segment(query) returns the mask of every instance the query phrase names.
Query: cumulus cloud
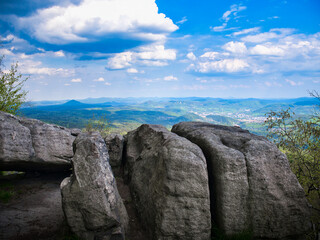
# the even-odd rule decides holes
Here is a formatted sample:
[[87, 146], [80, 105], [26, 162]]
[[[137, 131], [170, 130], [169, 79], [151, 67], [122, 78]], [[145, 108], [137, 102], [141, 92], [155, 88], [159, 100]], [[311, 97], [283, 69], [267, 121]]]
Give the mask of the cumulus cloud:
[[164, 49], [166, 48], [162, 45], [153, 45], [149, 46], [141, 47], [140, 46], [139, 51], [141, 51], [136, 53], [136, 57], [139, 59], [148, 60], [175, 60], [176, 58], [176, 50], [172, 49]]
[[93, 81], [98, 82], [104, 82], [105, 81], [103, 77], [99, 77], [98, 79], [94, 79]]
[[65, 57], [65, 56], [64, 52], [60, 50], [61, 51], [54, 52], [54, 56], [59, 57]]
[[176, 49], [165, 49], [164, 45], [153, 44], [151, 45], [137, 48], [135, 51], [131, 51], [119, 53], [108, 59], [106, 68], [112, 70], [117, 70], [124, 69], [128, 68], [132, 66], [132, 64], [136, 64], [148, 66], [164, 66], [169, 65], [167, 61], [171, 61], [176, 59]]
[[0, 55], [13, 55], [13, 54], [10, 50], [2, 48], [0, 50]]
[[[134, 1], [130, 0], [83, 0], [80, 4], [76, 5], [73, 4], [65, 6], [54, 6], [38, 10], [36, 14], [30, 16], [17, 18], [17, 22], [16, 27], [20, 30], [22, 30], [40, 43], [44, 43], [54, 45], [62, 45], [78, 44], [78, 46], [88, 43], [93, 43], [97, 44], [109, 39], [125, 39], [133, 41], [157, 41], [165, 39], [166, 35], [178, 29], [171, 19], [167, 17], [162, 13], [158, 13], [158, 7], [154, 0], [138, 0]], [[74, 45], [68, 50], [75, 51]], [[138, 42], [130, 44], [137, 45]], [[117, 44], [116, 40], [113, 44]]]
[[252, 54], [261, 55], [268, 55], [279, 56], [283, 56], [285, 52], [284, 51], [284, 50], [277, 46], [271, 46], [261, 45], [257, 45], [250, 49], [250, 53]]
[[193, 52], [190, 52], [187, 54], [187, 58], [193, 61], [195, 61], [197, 58], [194, 54]]
[[105, 66], [109, 69], [116, 70], [125, 68], [131, 66], [131, 64], [133, 52], [124, 52], [116, 54], [112, 58], [108, 59], [107, 66]]
[[138, 73], [140, 72], [136, 69], [134, 68], [131, 68], [127, 69], [127, 72], [130, 73]]
[[170, 75], [170, 76], [163, 77], [165, 78], [162, 80], [167, 81], [178, 81], [178, 78], [173, 76], [174, 75]]
[[72, 79], [71, 82], [75, 83], [79, 83], [83, 81], [82, 80], [81, 78], [74, 78], [76, 79]]
[[204, 54], [199, 57], [203, 58], [207, 58], [213, 60], [217, 58], [217, 56], [221, 53], [217, 52], [205, 52]]
[[72, 76], [75, 74], [75, 70], [73, 69], [55, 68], [43, 67], [41, 61], [26, 60], [19, 63], [19, 70], [24, 74], [31, 74], [44, 75], [53, 76], [58, 75], [56, 76], [61, 76], [65, 77]]
[[226, 43], [222, 48], [227, 51], [237, 54], [243, 54], [247, 52], [247, 49], [246, 45], [242, 42], [235, 42], [231, 41], [231, 42]]
[[195, 64], [194, 69], [196, 72], [205, 73], [212, 73], [216, 72], [233, 73], [244, 71], [249, 67], [249, 65], [245, 60], [239, 59], [222, 59], [224, 60], [215, 61], [211, 61], [199, 62], [196, 66]]

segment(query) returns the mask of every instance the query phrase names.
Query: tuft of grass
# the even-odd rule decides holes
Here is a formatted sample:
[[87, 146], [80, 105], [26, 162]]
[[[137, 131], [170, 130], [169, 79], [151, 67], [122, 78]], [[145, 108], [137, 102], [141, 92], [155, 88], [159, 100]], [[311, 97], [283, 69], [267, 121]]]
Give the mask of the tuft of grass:
[[10, 200], [14, 195], [15, 194], [14, 187], [12, 184], [8, 183], [1, 183], [0, 186], [0, 201], [3, 203], [8, 203]]

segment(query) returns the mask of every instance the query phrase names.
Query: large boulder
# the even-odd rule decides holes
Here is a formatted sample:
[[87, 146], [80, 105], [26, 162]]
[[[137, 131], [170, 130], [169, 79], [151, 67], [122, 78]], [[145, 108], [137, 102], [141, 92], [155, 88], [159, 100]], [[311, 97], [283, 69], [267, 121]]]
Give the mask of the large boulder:
[[109, 164], [109, 158], [107, 148], [104, 141], [99, 133], [81, 133], [74, 142], [73, 172], [71, 177], [64, 179], [61, 184], [62, 204], [63, 208], [68, 224], [76, 235], [85, 240], [105, 240], [103, 239], [118, 240], [124, 239], [125, 231], [128, 224], [128, 218], [127, 213], [117, 189], [116, 182]]
[[124, 143], [124, 139], [122, 135], [113, 133], [112, 134], [108, 134], [104, 139], [106, 143], [108, 149], [109, 157], [109, 162], [111, 166], [113, 172], [115, 176], [116, 176], [120, 175], [120, 171], [122, 164], [123, 149]]
[[286, 156], [274, 145], [265, 138], [251, 134], [247, 131], [237, 127], [229, 127], [197, 122], [183, 122], [173, 126], [172, 132], [184, 137], [196, 144], [203, 150], [207, 160], [210, 183], [211, 201], [213, 220], [225, 234], [230, 235], [252, 230], [255, 239], [299, 239], [309, 227], [309, 211], [304, 192], [290, 168]]
[[168, 131], [165, 127], [158, 125], [148, 125], [144, 124], [137, 129], [128, 133], [126, 147], [126, 174], [134, 201], [142, 222], [148, 231], [152, 239], [160, 240], [164, 239], [169, 240], [209, 240], [211, 229], [210, 208], [207, 169], [205, 158], [200, 148], [186, 139]]
[[55, 125], [44, 123], [38, 120], [19, 117], [6, 113], [0, 111], [0, 170], [34, 171], [38, 170], [55, 171], [68, 170], [71, 166], [71, 160], [73, 156], [72, 144], [79, 131], [72, 130]]

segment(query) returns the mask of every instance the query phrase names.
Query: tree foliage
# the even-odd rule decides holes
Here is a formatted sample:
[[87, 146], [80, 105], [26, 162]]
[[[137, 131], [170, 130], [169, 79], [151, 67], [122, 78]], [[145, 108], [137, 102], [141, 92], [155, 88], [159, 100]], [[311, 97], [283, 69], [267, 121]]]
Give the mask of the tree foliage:
[[88, 121], [85, 127], [85, 131], [88, 132], [95, 132], [95, 131], [100, 133], [102, 137], [104, 137], [108, 134], [109, 134], [110, 129], [110, 125], [106, 117], [102, 116], [98, 117], [100, 118], [95, 118], [94, 114], [93, 117], [90, 119]]
[[27, 93], [23, 88], [24, 83], [26, 82], [28, 78], [22, 78], [22, 75], [18, 71], [18, 63], [12, 64], [10, 70], [6, 71], [3, 71], [1, 66], [2, 66], [3, 57], [0, 57], [0, 111], [8, 112], [9, 113], [16, 114], [20, 107], [26, 101], [26, 97]]
[[[306, 120], [298, 118], [290, 108], [279, 112], [270, 111], [267, 115], [266, 123], [268, 133], [267, 137], [276, 143], [279, 148], [287, 155], [292, 170], [297, 177], [301, 185], [304, 189], [307, 197], [312, 206], [313, 210], [312, 220], [314, 228], [313, 236], [318, 237], [320, 226], [320, 118], [319, 111], [315, 111], [315, 114]], [[317, 92], [309, 93], [320, 100], [319, 96]], [[313, 237], [309, 239], [315, 239]]]

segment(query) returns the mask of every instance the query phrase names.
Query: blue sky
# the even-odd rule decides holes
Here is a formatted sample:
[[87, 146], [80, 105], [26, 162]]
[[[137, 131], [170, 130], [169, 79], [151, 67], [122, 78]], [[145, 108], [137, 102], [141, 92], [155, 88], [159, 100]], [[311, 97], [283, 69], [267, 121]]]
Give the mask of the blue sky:
[[29, 100], [83, 99], [90, 97], [185, 97], [189, 96], [235, 98], [290, 98], [308, 96], [308, 90], [320, 90], [320, 0], [263, 0], [226, 1], [206, 0], [201, 1], [177, 0], [49, 0], [12, 0], [0, 2], [0, 54], [5, 55], [5, 64], [8, 69], [11, 63], [18, 60], [21, 73], [30, 77], [25, 85]]

